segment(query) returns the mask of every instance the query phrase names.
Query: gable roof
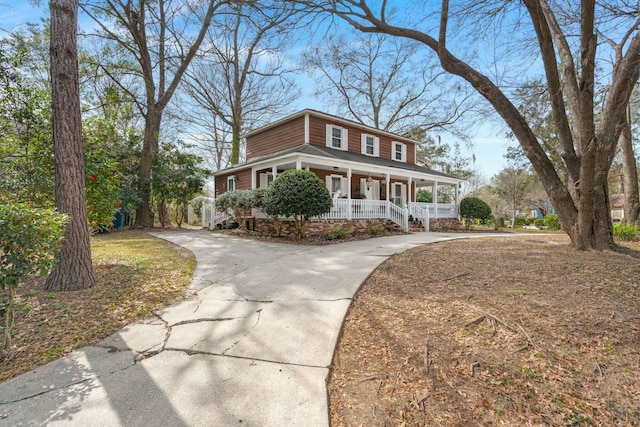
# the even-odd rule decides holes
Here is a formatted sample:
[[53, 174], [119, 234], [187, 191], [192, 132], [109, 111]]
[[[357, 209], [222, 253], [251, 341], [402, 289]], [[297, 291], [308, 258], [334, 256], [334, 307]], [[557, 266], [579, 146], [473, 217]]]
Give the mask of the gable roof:
[[288, 149], [255, 158], [248, 162], [215, 172], [214, 176], [228, 173], [232, 171], [244, 169], [258, 163], [264, 162], [275, 158], [292, 154], [303, 154], [325, 158], [355, 162], [365, 164], [392, 168], [396, 169], [421, 173], [462, 181], [458, 178], [452, 176], [445, 173], [433, 170], [420, 165], [407, 163], [384, 158], [368, 156], [360, 153], [338, 150], [327, 147], [304, 144]]
[[334, 123], [350, 126], [364, 130], [371, 133], [375, 133], [387, 136], [395, 140], [400, 141], [409, 142], [417, 144], [417, 141], [394, 133], [378, 129], [350, 120], [316, 110], [307, 108], [257, 129], [243, 135], [244, 138], [250, 137], [269, 129], [280, 125], [308, 114], [328, 120]]

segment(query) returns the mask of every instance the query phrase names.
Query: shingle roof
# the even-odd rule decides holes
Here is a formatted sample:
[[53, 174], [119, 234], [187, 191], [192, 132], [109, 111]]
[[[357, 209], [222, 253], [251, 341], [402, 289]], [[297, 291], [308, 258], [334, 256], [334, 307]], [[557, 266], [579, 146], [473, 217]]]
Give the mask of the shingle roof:
[[289, 149], [252, 159], [251, 161], [223, 170], [216, 172], [215, 175], [226, 173], [232, 170], [244, 169], [256, 163], [283, 156], [296, 153], [354, 162], [397, 169], [422, 173], [442, 177], [458, 179], [450, 175], [424, 167], [420, 165], [396, 161], [389, 159], [369, 156], [359, 153], [339, 150], [327, 147], [307, 144], [303, 144]]

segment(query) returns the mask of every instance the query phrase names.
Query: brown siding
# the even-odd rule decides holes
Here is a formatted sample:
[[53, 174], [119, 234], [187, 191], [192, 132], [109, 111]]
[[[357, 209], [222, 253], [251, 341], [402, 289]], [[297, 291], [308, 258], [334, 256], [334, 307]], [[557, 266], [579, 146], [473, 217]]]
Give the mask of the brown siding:
[[246, 160], [248, 161], [254, 158], [281, 151], [290, 148], [304, 144], [304, 115], [289, 121], [246, 138]]
[[[338, 122], [332, 122], [329, 120], [311, 115], [310, 120], [309, 128], [310, 145], [326, 146], [326, 125], [330, 124], [344, 128], [348, 130], [348, 149], [350, 152], [361, 153], [361, 136], [363, 133], [375, 135], [380, 138], [379, 154], [381, 158], [392, 159], [391, 153], [392, 145], [391, 143], [394, 139], [386, 135], [375, 132], [375, 130], [364, 130], [358, 127], [346, 125]], [[407, 163], [415, 164], [415, 144], [403, 140], [399, 141], [405, 144], [407, 148]]]
[[227, 180], [229, 176], [234, 175], [236, 178], [236, 190], [242, 190], [251, 189], [251, 169], [245, 169], [245, 170], [229, 172], [229, 173], [222, 175], [215, 176], [215, 186], [216, 196], [225, 193], [227, 190]]

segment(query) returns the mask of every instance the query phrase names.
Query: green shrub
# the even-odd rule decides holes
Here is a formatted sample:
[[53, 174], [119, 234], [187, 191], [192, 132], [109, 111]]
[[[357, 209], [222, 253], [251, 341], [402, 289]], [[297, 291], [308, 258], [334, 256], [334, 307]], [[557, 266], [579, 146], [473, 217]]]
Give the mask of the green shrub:
[[514, 228], [518, 227], [522, 227], [526, 225], [527, 225], [527, 223], [526, 218], [518, 217], [516, 217], [513, 226]]
[[349, 229], [343, 226], [338, 225], [334, 227], [329, 231], [324, 234], [325, 239], [330, 240], [345, 239], [351, 235], [352, 233], [351, 229]]
[[537, 218], [533, 221], [533, 225], [539, 228], [541, 228], [545, 226], [545, 223], [543, 218]]
[[503, 217], [496, 217], [498, 218], [494, 218], [493, 224], [496, 229], [501, 228], [505, 227], [504, 226], [505, 221]]
[[615, 223], [613, 227], [613, 234], [615, 238], [620, 240], [627, 241], [634, 241], [638, 240], [638, 233], [639, 231], [638, 226], [619, 223]]
[[244, 229], [246, 224], [246, 220], [247, 213], [250, 213], [251, 208], [255, 207], [256, 203], [255, 193], [251, 190], [237, 190], [224, 193], [217, 198], [215, 203], [217, 211], [225, 212], [233, 215], [240, 225], [240, 227]]
[[282, 172], [278, 175], [269, 188], [264, 208], [269, 215], [280, 215], [286, 217], [293, 217], [296, 236], [300, 239], [304, 234], [304, 227], [308, 218], [330, 212], [332, 205], [331, 196], [324, 182], [312, 172], [298, 169], [293, 169]]
[[374, 224], [369, 228], [369, 232], [373, 235], [378, 235], [383, 234], [386, 232], [386, 228], [383, 226], [378, 224]]
[[482, 200], [476, 197], [465, 197], [460, 203], [460, 211], [461, 215], [465, 218], [471, 218], [478, 219], [484, 221], [490, 219], [491, 215], [491, 208]]
[[561, 229], [561, 225], [559, 220], [557, 214], [548, 214], [543, 218], [544, 224], [549, 230], [559, 230]]
[[0, 351], [8, 351], [11, 345], [11, 330], [14, 319], [13, 311], [16, 292], [19, 283], [29, 276], [39, 273], [43, 275], [48, 273], [55, 264], [54, 254], [58, 251], [64, 237], [64, 232], [68, 217], [58, 213], [53, 209], [41, 209], [33, 208], [25, 203], [16, 203], [0, 205], [0, 289], [3, 295], [0, 305], [0, 328], [3, 334]]

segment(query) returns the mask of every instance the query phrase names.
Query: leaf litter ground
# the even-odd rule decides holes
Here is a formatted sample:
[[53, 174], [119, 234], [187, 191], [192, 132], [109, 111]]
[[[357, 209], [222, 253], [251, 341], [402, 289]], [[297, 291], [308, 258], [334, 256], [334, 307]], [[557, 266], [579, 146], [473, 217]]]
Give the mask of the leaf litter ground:
[[328, 382], [332, 426], [640, 426], [640, 243], [628, 243], [622, 252], [578, 252], [570, 249], [565, 236], [544, 235], [448, 241], [416, 248], [390, 258], [369, 277], [355, 297], [345, 321]]

